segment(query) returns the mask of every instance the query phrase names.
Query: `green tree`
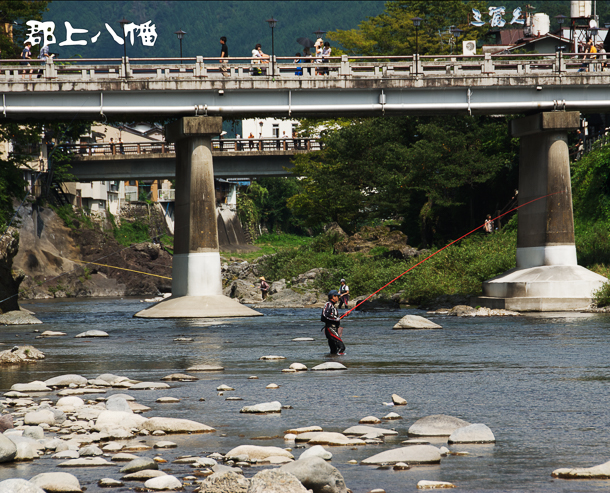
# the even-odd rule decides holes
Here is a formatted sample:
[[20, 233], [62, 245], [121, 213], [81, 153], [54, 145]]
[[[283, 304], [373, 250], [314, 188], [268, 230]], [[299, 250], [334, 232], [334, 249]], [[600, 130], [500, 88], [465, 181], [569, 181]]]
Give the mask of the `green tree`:
[[[447, 32], [450, 26], [456, 26], [464, 31], [462, 39], [477, 39], [483, 36], [485, 30], [469, 25], [468, 20], [473, 8], [486, 13], [488, 2], [479, 0], [446, 0], [441, 2], [421, 1], [417, 0], [409, 1], [387, 1], [385, 11], [381, 14], [361, 22], [357, 29], [332, 31], [327, 36], [332, 40], [338, 42], [348, 55], [360, 55], [381, 56], [410, 55], [416, 52], [416, 32], [412, 18], [418, 17], [423, 19], [418, 30], [418, 48], [421, 55], [447, 54], [451, 52], [450, 36]], [[457, 52], [461, 52], [458, 46]]]
[[287, 200], [291, 197], [298, 194], [301, 188], [299, 180], [293, 177], [275, 177], [271, 178], [259, 178], [258, 183], [268, 191], [264, 204], [261, 204], [262, 220], [267, 226], [269, 232], [298, 233], [303, 233], [303, 224], [291, 212], [287, 205]]
[[29, 20], [42, 20], [44, 12], [48, 10], [49, 1], [43, 1], [35, 0], [31, 1], [21, 0], [0, 0], [0, 43], [1, 57], [7, 59], [19, 58], [22, 50], [24, 41], [28, 27], [25, 23]]
[[[498, 209], [496, 202], [498, 194], [509, 197], [516, 183], [515, 148], [507, 133], [505, 120], [482, 117], [398, 117], [363, 119], [324, 137], [324, 150], [297, 156], [293, 173], [302, 176], [302, 192], [288, 200], [288, 207], [310, 227], [336, 220], [350, 234], [369, 221], [403, 218], [403, 227], [409, 236], [425, 245], [453, 236], [484, 217], [483, 211]], [[498, 186], [492, 184], [500, 178]]]

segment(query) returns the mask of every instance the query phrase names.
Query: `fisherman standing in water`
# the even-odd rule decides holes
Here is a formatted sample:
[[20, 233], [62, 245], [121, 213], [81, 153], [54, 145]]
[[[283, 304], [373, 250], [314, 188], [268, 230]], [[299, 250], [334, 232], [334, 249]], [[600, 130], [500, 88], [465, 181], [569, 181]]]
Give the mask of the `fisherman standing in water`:
[[328, 341], [331, 355], [345, 355], [345, 346], [341, 338], [343, 330], [343, 328], [339, 326], [340, 320], [337, 310], [335, 306], [339, 299], [339, 294], [337, 290], [331, 290], [328, 294], [328, 299], [322, 311], [321, 321], [325, 323], [324, 331]]
[[341, 309], [344, 304], [346, 309], [350, 308], [349, 307], [348, 305], [349, 301], [349, 288], [346, 283], [346, 279], [341, 279], [340, 283], [341, 283], [340, 287], [339, 288], [339, 304], [338, 308]]

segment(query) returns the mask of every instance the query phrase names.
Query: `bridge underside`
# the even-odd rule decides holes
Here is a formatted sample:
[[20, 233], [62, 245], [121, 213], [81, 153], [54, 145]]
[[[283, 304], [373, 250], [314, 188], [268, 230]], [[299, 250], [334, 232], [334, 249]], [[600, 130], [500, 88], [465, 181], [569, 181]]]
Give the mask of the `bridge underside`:
[[[132, 156], [119, 154], [111, 156], [90, 157], [79, 159], [74, 159], [71, 163], [71, 173], [77, 177], [79, 181], [125, 180], [160, 179], [176, 179], [176, 155], [172, 153], [156, 154]], [[214, 176], [218, 178], [236, 178], [275, 177], [292, 176], [289, 170], [295, 166], [290, 160], [298, 151], [294, 152], [276, 151], [255, 152], [213, 152], [214, 168]]]

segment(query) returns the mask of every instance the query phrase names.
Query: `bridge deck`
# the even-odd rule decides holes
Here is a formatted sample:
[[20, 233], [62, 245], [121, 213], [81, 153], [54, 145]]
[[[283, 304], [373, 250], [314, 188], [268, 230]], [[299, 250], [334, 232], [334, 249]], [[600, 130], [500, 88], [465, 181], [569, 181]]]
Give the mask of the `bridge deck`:
[[149, 115], [224, 115], [235, 117], [271, 115], [300, 117], [310, 115], [320, 116], [381, 114], [514, 113], [558, 109], [596, 111], [610, 108], [610, 72], [602, 70], [602, 60], [585, 61], [590, 72], [579, 72], [584, 61], [572, 55], [510, 55], [488, 56], [387, 57], [383, 59], [369, 57], [334, 57], [327, 63], [293, 63], [295, 59], [278, 59], [273, 76], [269, 66], [259, 65], [254, 67], [265, 69], [265, 75], [257, 76], [251, 73], [251, 59], [230, 59], [230, 77], [222, 77], [217, 59], [187, 59], [185, 64], [168, 63], [169, 59], [115, 59], [71, 61], [72, 65], [42, 64], [30, 80], [23, 67], [7, 60], [0, 70], [0, 90], [2, 94], [2, 113], [7, 118], [22, 120], [26, 118], [51, 119], [71, 117], [96, 118], [105, 115], [121, 118]]

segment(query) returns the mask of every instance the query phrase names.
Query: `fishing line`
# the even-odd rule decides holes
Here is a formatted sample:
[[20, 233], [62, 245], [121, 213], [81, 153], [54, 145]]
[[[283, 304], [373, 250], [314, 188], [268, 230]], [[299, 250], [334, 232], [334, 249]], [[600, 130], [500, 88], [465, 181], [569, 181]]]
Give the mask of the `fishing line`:
[[[340, 318], [341, 319], [346, 316], [369, 299], [418, 266], [455, 243], [463, 239], [483, 227], [486, 224], [484, 223], [466, 234], [448, 244], [414, 265], [404, 272], [383, 286], [360, 302], [351, 309], [343, 314]], [[565, 193], [565, 190], [559, 191], [536, 198], [514, 208], [492, 219], [494, 221], [524, 206], [556, 194]]]

